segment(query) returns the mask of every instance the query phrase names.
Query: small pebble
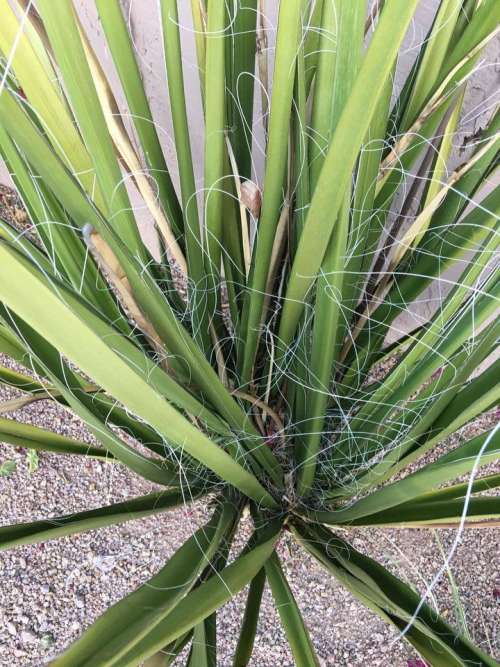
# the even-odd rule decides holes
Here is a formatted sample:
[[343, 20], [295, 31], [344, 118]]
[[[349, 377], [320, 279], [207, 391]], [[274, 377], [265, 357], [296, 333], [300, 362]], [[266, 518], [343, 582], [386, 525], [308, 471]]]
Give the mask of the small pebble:
[[36, 637], [33, 633], [27, 630], [23, 630], [20, 635], [21, 639], [21, 640], [24, 644], [29, 643], [35, 641]]

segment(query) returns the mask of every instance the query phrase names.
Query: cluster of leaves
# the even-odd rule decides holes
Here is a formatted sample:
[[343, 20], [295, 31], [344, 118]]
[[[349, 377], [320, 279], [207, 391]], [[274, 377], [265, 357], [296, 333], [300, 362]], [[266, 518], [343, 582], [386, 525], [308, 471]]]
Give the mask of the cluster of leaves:
[[[478, 526], [500, 517], [500, 499], [484, 492], [500, 486], [500, 475], [478, 476], [479, 468], [500, 458], [500, 437], [496, 428], [427, 459], [439, 443], [497, 403], [499, 361], [474, 374], [494, 349], [500, 325], [492, 319], [499, 298], [500, 280], [494, 265], [500, 192], [483, 190], [498, 164], [500, 115], [495, 111], [461, 167], [447, 170], [468, 82], [500, 21], [499, 0], [443, 0], [401, 91], [393, 89], [397, 60], [419, 1], [386, 0], [368, 8], [366, 0], [281, 0], [278, 16], [271, 94], [264, 0], [191, 0], [205, 127], [204, 176], [200, 188], [193, 167], [177, 0], [159, 0], [175, 154], [173, 183], [145, 92], [132, 40], [119, 0], [94, 0], [128, 109], [123, 115], [71, 0], [0, 0], [1, 26], [0, 149], [29, 215], [28, 233], [0, 220], [0, 351], [27, 371], [0, 366], [0, 381], [25, 393], [17, 409], [34, 400], [51, 400], [79, 415], [100, 443], [98, 447], [1, 417], [0, 440], [18, 446], [123, 464], [162, 490], [133, 500], [67, 516], [0, 528], [1, 550], [156, 514], [202, 498], [212, 499], [213, 515], [149, 582], [107, 611], [54, 665], [169, 665], [190, 642], [189, 665], [216, 665], [216, 610], [249, 583], [248, 600], [233, 664], [247, 665], [252, 653], [263, 587], [269, 584], [297, 665], [317, 665], [314, 649], [275, 548], [284, 529], [362, 602], [402, 633], [431, 665], [497, 664], [435, 613], [411, 588], [334, 532], [354, 526]], [[398, 334], [398, 320], [436, 279], [442, 287], [437, 310], [412, 331]], [[157, 236], [152, 244], [142, 241], [130, 196], [141, 197]], [[230, 546], [247, 507], [255, 530], [245, 549], [231, 561]], [[265, 155], [262, 188], [258, 187], [253, 158], [259, 149]], [[460, 273], [455, 282], [447, 278], [450, 267]], [[468, 483], [452, 482], [470, 473]]]
[[3, 461], [0, 465], [0, 476], [4, 476], [5, 477], [10, 475], [14, 472], [15, 472], [17, 465], [15, 461], [10, 459]]
[[[36, 450], [31, 449], [27, 451], [26, 459], [27, 467], [30, 474], [34, 472], [38, 469], [39, 463], [39, 458]], [[15, 472], [17, 468], [17, 464], [15, 460], [9, 459], [0, 463], [0, 476], [10, 476]]]

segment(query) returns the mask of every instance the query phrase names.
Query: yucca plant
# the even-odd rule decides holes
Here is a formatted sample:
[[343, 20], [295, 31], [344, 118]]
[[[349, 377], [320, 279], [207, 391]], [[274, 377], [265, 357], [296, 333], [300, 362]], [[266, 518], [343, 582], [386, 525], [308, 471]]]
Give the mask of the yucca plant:
[[[25, 373], [0, 367], [0, 382], [26, 392], [9, 410], [35, 400], [54, 401], [80, 416], [102, 446], [91, 446], [5, 417], [0, 420], [0, 440], [23, 447], [107, 460], [159, 485], [159, 492], [95, 510], [0, 528], [0, 548], [6, 549], [156, 514], [202, 499], [214, 513], [149, 582], [108, 610], [54, 665], [73, 667], [170, 665], [190, 642], [189, 666], [216, 665], [216, 610], [249, 584], [233, 665], [247, 665], [251, 659], [263, 587], [269, 584], [297, 666], [319, 664], [275, 547], [284, 531], [374, 612], [396, 627], [426, 661], [437, 666], [498, 664], [448, 624], [413, 589], [345, 540], [351, 526], [474, 527], [494, 524], [500, 513], [499, 497], [483, 492], [500, 487], [500, 474], [481, 475], [480, 467], [500, 458], [500, 436], [495, 428], [451, 449], [442, 441], [498, 402], [499, 361], [487, 365], [500, 330], [494, 316], [500, 293], [495, 261], [500, 190], [484, 193], [498, 163], [500, 116], [496, 110], [462, 165], [452, 172], [447, 167], [459, 123], [466, 87], [500, 21], [499, 0], [443, 0], [402, 90], [394, 90], [394, 74], [403, 40], [418, 8], [419, 0], [386, 0], [369, 7], [366, 0], [281, 0], [272, 65], [266, 45], [265, 0], [159, 0], [176, 162], [168, 164], [159, 139], [161, 120], [152, 118], [132, 40], [119, 0], [94, 0], [128, 107], [121, 117], [116, 99], [71, 0], [0, 0], [1, 93], [0, 98], [0, 148], [30, 218], [23, 230], [0, 221], [0, 351], [28, 369]], [[192, 91], [184, 89], [179, 4], [191, 5], [205, 124], [204, 182], [195, 179], [189, 124]], [[409, 310], [435, 279], [443, 286], [435, 314], [400, 334], [396, 318]], [[156, 237], [143, 242], [130, 200], [133, 191], [147, 209]], [[241, 519], [250, 512], [255, 530], [245, 549], [233, 557], [232, 543]], [[265, 160], [262, 178], [255, 172], [256, 131]]]

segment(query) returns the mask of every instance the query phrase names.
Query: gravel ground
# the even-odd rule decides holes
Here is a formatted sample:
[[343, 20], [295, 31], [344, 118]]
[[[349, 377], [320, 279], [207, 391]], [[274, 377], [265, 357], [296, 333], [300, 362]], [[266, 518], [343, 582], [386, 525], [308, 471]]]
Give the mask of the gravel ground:
[[[147, 519], [29, 547], [21, 547], [0, 555], [0, 666], [37, 667], [43, 665], [78, 636], [105, 609], [153, 575], [163, 563], [206, 517], [205, 507], [199, 503], [194, 507]], [[405, 665], [416, 654], [386, 625], [358, 602], [286, 537], [279, 546], [284, 566], [324, 665]], [[7, 524], [80, 511], [150, 492], [153, 487], [120, 466], [41, 452], [38, 469], [30, 473], [26, 451], [0, 444], [0, 461], [15, 460], [18, 468], [11, 475], [0, 478], [0, 523]], [[487, 651], [499, 656], [498, 620], [500, 607], [497, 600], [500, 586], [499, 532], [495, 529], [467, 530], [451, 565], [471, 636]], [[372, 556], [423, 591], [443, 562], [433, 534], [424, 530], [357, 530], [348, 534], [355, 547]], [[270, 595], [266, 590], [252, 665], [262, 667], [294, 665]], [[83, 423], [60, 408], [40, 401], [16, 413], [18, 420], [43, 426], [63, 434], [93, 442]], [[245, 591], [218, 614], [221, 667], [231, 664]], [[454, 624], [457, 614], [446, 575], [433, 590], [434, 604]], [[450, 546], [456, 532], [442, 529], [439, 533], [445, 549]], [[464, 437], [489, 425], [495, 416], [490, 415], [464, 433]], [[249, 519], [236, 541], [240, 546], [251, 528]], [[0, 401], [15, 397], [15, 390], [0, 389]]]

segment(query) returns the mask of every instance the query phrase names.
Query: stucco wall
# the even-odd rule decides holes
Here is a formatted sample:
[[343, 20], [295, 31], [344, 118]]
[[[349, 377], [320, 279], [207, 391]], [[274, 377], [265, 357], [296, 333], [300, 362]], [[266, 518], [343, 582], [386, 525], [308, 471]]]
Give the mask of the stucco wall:
[[[175, 181], [175, 155], [172, 143], [172, 130], [167, 93], [162, 40], [160, 32], [159, 6], [157, 0], [121, 0], [129, 22], [153, 115], [159, 129], [160, 139]], [[451, 167], [464, 160], [464, 155], [460, 148], [464, 136], [472, 134], [485, 122], [495, 104], [499, 103], [500, 57], [500, 39], [496, 38], [489, 46], [469, 85], [460, 131], [457, 138]], [[190, 18], [190, 0], [180, 0], [179, 5], [184, 55], [184, 70], [189, 103], [189, 113], [194, 161], [199, 184], [203, 171], [203, 124], [192, 26]], [[114, 88], [121, 111], [126, 115], [127, 111], [110, 55], [104, 42], [93, 0], [75, 0], [75, 4], [97, 52]], [[417, 47], [424, 38], [439, 2], [438, 0], [421, 0], [414, 21], [403, 46], [397, 72], [396, 89], [400, 86], [414, 59]], [[277, 16], [278, 0], [266, 0], [266, 16], [269, 29], [269, 50], [272, 57]], [[427, 315], [433, 308], [442, 291], [436, 284], [427, 291], [425, 297], [418, 305], [419, 314]], [[256, 125], [255, 180], [261, 181], [263, 158], [260, 139], [260, 127]], [[146, 211], [142, 209], [139, 201], [133, 195], [133, 202], [146, 234], [150, 222]], [[9, 180], [4, 166], [0, 164], [0, 181], [5, 182]], [[405, 328], [412, 323], [405, 321]]]
[[[166, 77], [163, 59], [163, 46], [161, 37], [158, 0], [121, 0], [130, 25], [144, 77], [145, 84], [154, 117], [161, 129], [161, 139], [167, 155], [173, 158], [171, 125], [165, 82]], [[179, 18], [183, 43], [186, 86], [188, 92], [192, 142], [198, 174], [202, 175], [203, 153], [203, 126], [192, 24], [190, 18], [191, 0], [179, 0]], [[483, 62], [470, 84], [461, 131], [467, 134], [473, 133], [484, 119], [486, 114], [479, 113], [482, 107], [491, 110], [495, 95], [498, 104], [499, 64], [500, 42], [498, 38], [487, 50]], [[396, 88], [400, 86], [414, 59], [417, 47], [424, 39], [440, 0], [421, 0], [410, 30], [406, 38], [398, 68]], [[113, 67], [109, 54], [103, 46], [102, 34], [92, 0], [76, 0], [76, 5], [85, 24], [88, 28], [95, 46], [100, 52], [107, 71], [113, 73]], [[269, 47], [271, 59], [274, 47], [274, 33], [277, 21], [278, 0], [266, 0], [266, 18], [269, 28]], [[256, 149], [257, 172], [262, 163]], [[257, 136], [260, 128], [256, 127]]]
[[[169, 161], [175, 173], [175, 162], [172, 144], [172, 131], [166, 86], [158, 0], [122, 0], [124, 11], [129, 22], [153, 115], [160, 132], [160, 138]], [[500, 38], [496, 38], [487, 50], [482, 63], [470, 83], [461, 130], [465, 134], [473, 133], [485, 118], [484, 109], [488, 112], [499, 99], [500, 61]], [[203, 152], [203, 126], [192, 24], [190, 18], [191, 0], [179, 0], [180, 22], [182, 34], [186, 88], [188, 93], [192, 143], [198, 175], [202, 174]], [[122, 111], [126, 115], [126, 108], [110, 55], [105, 44], [93, 0], [73, 0], [76, 6], [93, 44], [100, 56], [101, 62], [109, 76]], [[410, 30], [406, 38], [399, 62], [396, 83], [396, 89], [400, 86], [415, 56], [415, 49], [423, 40], [440, 0], [421, 0]], [[277, 21], [278, 0], [266, 0], [266, 18], [269, 29], [269, 51], [272, 59], [274, 44], [273, 36]], [[5, 170], [0, 177], [5, 179]], [[257, 165], [262, 163], [257, 159]]]

